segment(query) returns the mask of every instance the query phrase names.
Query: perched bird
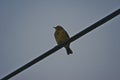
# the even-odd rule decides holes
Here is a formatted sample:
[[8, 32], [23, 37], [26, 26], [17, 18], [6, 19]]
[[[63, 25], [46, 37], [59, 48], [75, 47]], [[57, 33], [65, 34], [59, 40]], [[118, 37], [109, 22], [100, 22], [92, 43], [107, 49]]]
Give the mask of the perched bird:
[[[70, 38], [68, 34], [64, 29], [62, 26], [59, 25], [53, 28], [55, 28], [55, 33], [54, 34], [57, 44], [60, 44], [64, 42], [65, 41], [69, 40]], [[70, 43], [68, 43], [68, 44], [64, 46], [68, 55], [73, 53], [71, 49], [70, 48]]]

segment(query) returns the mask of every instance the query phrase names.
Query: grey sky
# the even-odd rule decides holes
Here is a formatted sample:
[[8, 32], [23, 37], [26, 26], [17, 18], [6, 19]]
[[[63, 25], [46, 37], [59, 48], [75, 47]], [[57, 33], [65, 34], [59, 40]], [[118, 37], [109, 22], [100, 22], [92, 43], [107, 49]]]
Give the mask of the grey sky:
[[[77, 33], [81, 31], [95, 22], [106, 16], [120, 7], [120, 0], [0, 0], [0, 78], [1, 78], [13, 71], [17, 69], [26, 63], [32, 60], [55, 46], [56, 44], [54, 37], [54, 26], [59, 25], [63, 26], [70, 36], [72, 36]], [[65, 49], [61, 49], [45, 59], [29, 68], [11, 79], [12, 80], [120, 80], [120, 30], [120, 16], [117, 17], [108, 22], [77, 40], [71, 44], [71, 48], [73, 51], [73, 55], [67, 56]]]

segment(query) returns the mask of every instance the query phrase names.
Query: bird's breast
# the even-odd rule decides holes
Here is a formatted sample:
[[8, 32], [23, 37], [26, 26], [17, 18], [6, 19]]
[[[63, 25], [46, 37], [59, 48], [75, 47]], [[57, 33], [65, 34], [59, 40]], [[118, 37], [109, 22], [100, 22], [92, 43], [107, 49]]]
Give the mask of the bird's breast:
[[68, 40], [69, 39], [67, 35], [64, 31], [56, 31], [55, 34], [55, 38], [57, 43], [60, 44], [66, 40]]

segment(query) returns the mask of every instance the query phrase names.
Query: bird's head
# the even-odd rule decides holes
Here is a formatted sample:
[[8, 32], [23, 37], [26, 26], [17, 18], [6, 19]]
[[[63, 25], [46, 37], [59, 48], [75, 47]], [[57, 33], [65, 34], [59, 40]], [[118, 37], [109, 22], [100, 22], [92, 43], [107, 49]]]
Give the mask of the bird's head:
[[55, 27], [52, 28], [56, 28], [54, 29], [59, 30], [63, 29], [62, 26], [58, 25]]

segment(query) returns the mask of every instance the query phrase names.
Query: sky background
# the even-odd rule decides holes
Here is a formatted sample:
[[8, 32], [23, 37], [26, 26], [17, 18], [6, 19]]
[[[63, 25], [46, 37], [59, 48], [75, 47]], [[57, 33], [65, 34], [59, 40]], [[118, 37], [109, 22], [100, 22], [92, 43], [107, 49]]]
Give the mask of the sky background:
[[[56, 46], [56, 42], [54, 38], [54, 31], [55, 31], [53, 27], [59, 25], [63, 26], [70, 36], [72, 36], [106, 16], [119, 8], [120, 8], [120, 0], [0, 0], [0, 78], [1, 78], [12, 72], [30, 61], [47, 51]], [[71, 48], [73, 51], [73, 55], [67, 55], [65, 49], [63, 48], [41, 61], [34, 65], [17, 75], [9, 80], [120, 80], [120, 15], [110, 21], [106, 23], [75, 41], [75, 42], [71, 43]]]

